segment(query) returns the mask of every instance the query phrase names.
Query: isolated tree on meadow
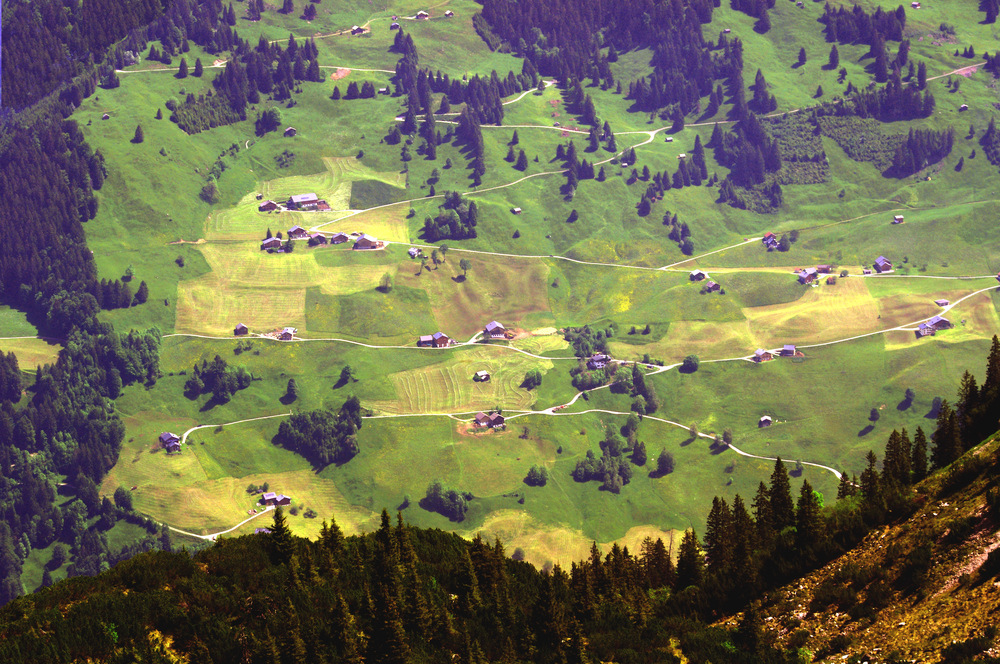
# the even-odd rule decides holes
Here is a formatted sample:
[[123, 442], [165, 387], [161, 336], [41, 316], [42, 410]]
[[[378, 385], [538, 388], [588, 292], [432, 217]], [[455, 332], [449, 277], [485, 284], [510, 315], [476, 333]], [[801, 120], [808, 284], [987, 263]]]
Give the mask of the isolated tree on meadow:
[[800, 67], [804, 65], [807, 60], [807, 56], [804, 47], [801, 47], [798, 56], [798, 60], [797, 62]]
[[141, 304], [145, 303], [148, 299], [148, 293], [149, 295], [148, 287], [145, 281], [141, 281], [134, 298], [137, 304]]
[[134, 136], [132, 142], [136, 144], [141, 144], [144, 140], [144, 135], [143, 130], [140, 123], [140, 125], [137, 125]]
[[286, 393], [289, 401], [294, 401], [298, 399], [298, 394], [297, 385], [294, 378], [290, 378], [287, 384]]
[[203, 74], [203, 66], [200, 58], [196, 58], [196, 59], [192, 74], [195, 77], [201, 77]]
[[662, 449], [657, 459], [657, 473], [662, 476], [673, 472], [674, 468], [674, 460], [671, 454], [664, 449]]
[[462, 269], [464, 278], [467, 278], [467, 274], [468, 270], [472, 268], [471, 262], [465, 258], [461, 258], [459, 265], [460, 269]]
[[340, 376], [340, 382], [345, 384], [357, 380], [354, 376], [354, 372], [353, 368], [349, 365], [345, 365], [342, 370]]
[[840, 62], [839, 57], [839, 53], [836, 45], [834, 44], [831, 49], [828, 60], [828, 69], [834, 69], [838, 67]]
[[188, 75], [188, 67], [187, 63], [186, 58], [182, 57], [179, 66], [179, 70], [176, 76], [177, 78], [182, 79], [186, 78]]

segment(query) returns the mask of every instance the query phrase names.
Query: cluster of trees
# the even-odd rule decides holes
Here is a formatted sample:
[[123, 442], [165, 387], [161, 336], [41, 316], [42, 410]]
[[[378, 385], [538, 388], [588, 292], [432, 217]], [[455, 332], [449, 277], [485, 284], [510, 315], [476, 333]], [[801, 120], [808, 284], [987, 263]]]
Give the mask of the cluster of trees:
[[771, 137], [755, 114], [748, 110], [732, 131], [723, 133], [719, 125], [715, 127], [709, 146], [713, 148], [716, 160], [730, 168], [731, 172], [720, 184], [720, 200], [736, 207], [762, 212], [770, 212], [783, 205], [783, 194], [777, 176], [783, 165], [778, 142]]
[[954, 130], [950, 128], [944, 131], [924, 130], [911, 128], [906, 139], [897, 149], [893, 157], [892, 167], [889, 172], [896, 177], [906, 177], [930, 165], [938, 162], [945, 158], [951, 152], [954, 141]]
[[468, 503], [475, 498], [470, 492], [463, 492], [445, 487], [437, 480], [428, 486], [425, 497], [420, 502], [420, 506], [425, 510], [438, 513], [457, 523], [463, 521], [468, 510]]
[[114, 0], [96, 0], [84, 6], [70, 6], [56, 0], [5, 5], [2, 20], [5, 37], [0, 47], [4, 66], [0, 74], [4, 106], [16, 111], [29, 107], [74, 77], [84, 74], [94, 75], [95, 64], [103, 61], [111, 45], [142, 28], [164, 12], [164, 5], [158, 0], [138, 0], [124, 7]]
[[980, 139], [980, 144], [983, 148], [988, 160], [994, 165], [1000, 166], [1000, 133], [997, 129], [994, 118], [991, 117], [990, 122], [986, 130]]
[[878, 6], [873, 14], [869, 14], [859, 5], [855, 4], [850, 9], [845, 6], [833, 7], [827, 4], [819, 21], [825, 25], [824, 32], [828, 41], [844, 44], [873, 44], [875, 39], [886, 41], [902, 41], [906, 22], [906, 12], [901, 4], [894, 10], [886, 11]]
[[332, 463], [343, 464], [353, 458], [360, 450], [357, 440], [357, 432], [362, 426], [363, 410], [357, 397], [349, 397], [336, 413], [328, 410], [319, 410], [293, 414], [289, 419], [282, 422], [277, 433], [272, 442], [293, 451], [308, 459], [318, 470]]
[[578, 461], [572, 473], [573, 479], [578, 482], [601, 481], [601, 490], [609, 491], [616, 494], [620, 492], [623, 486], [629, 483], [634, 473], [629, 460], [625, 455], [631, 452], [631, 462], [638, 466], [646, 465], [647, 457], [645, 445], [636, 438], [640, 420], [636, 413], [632, 413], [620, 433], [611, 424], [606, 428], [605, 436], [600, 444], [602, 452], [598, 459], [592, 450], [587, 451], [585, 459]]
[[478, 208], [474, 201], [467, 202], [462, 199], [460, 191], [449, 191], [444, 193], [444, 202], [438, 207], [441, 211], [435, 218], [425, 217], [423, 229], [423, 239], [427, 242], [435, 242], [445, 239], [469, 239], [477, 237], [476, 227], [479, 219]]
[[212, 361], [202, 360], [194, 365], [192, 375], [185, 381], [184, 390], [193, 398], [211, 392], [214, 403], [227, 403], [237, 391], [248, 388], [254, 378], [244, 367], [240, 366], [231, 368], [224, 359], [217, 354]]
[[564, 337], [573, 347], [575, 356], [579, 358], [586, 358], [596, 353], [603, 353], [607, 351], [607, 340], [613, 337], [617, 332], [617, 325], [612, 322], [606, 327], [601, 329], [587, 325], [580, 327], [567, 327], [564, 331]]
[[[451, 533], [413, 528], [383, 512], [380, 527], [373, 533], [345, 538], [337, 524], [324, 523], [318, 541], [291, 536], [284, 514], [276, 509], [270, 534], [223, 539], [200, 552], [150, 552], [123, 563], [98, 577], [60, 585], [0, 615], [5, 637], [0, 644], [0, 658], [11, 664], [27, 664], [40, 658], [59, 664], [82, 660], [154, 660], [166, 641], [173, 655], [195, 663], [246, 658], [252, 661], [336, 662], [499, 661], [565, 662], [616, 661], [662, 661], [665, 653], [680, 651], [692, 661], [743, 664], [784, 661], [782, 653], [767, 646], [758, 624], [736, 630], [707, 626], [670, 610], [669, 588], [690, 578], [691, 546], [687, 546], [676, 568], [663, 541], [646, 539], [634, 554], [616, 544], [605, 554], [595, 544], [588, 558], [574, 563], [569, 571], [556, 566], [545, 572], [510, 558], [499, 540], [491, 544], [477, 535], [470, 543]], [[44, 628], [53, 638], [37, 639]]]
[[22, 389], [22, 378], [16, 355], [12, 352], [6, 354], [0, 351], [0, 402], [7, 401], [15, 404], [21, 399]]
[[[695, 143], [688, 159], [680, 159], [677, 171], [671, 176], [668, 171], [651, 173], [648, 166], [643, 166], [641, 177], [634, 168], [630, 180], [634, 181], [640, 179], [649, 183], [639, 202], [637, 209], [638, 216], [647, 216], [651, 211], [653, 202], [662, 198], [665, 191], [672, 188], [679, 189], [689, 186], [699, 186], [706, 181], [711, 183], [705, 162], [704, 147], [701, 142], [700, 136], [696, 136]], [[681, 237], [672, 237], [684, 251], [683, 241], [688, 235]], [[693, 249], [693, 245], [686, 252], [689, 256]]]
[[[246, 109], [249, 104], [259, 103], [263, 95], [278, 101], [288, 99], [302, 81], [322, 82], [323, 78], [318, 63], [318, 50], [313, 39], [307, 39], [300, 46], [291, 35], [285, 48], [262, 37], [255, 48], [233, 32], [233, 42], [221, 45], [233, 53], [224, 70], [213, 81], [213, 91], [203, 95], [190, 95], [172, 111], [171, 119], [186, 132], [191, 134], [246, 119]], [[194, 36], [194, 42], [205, 45]]]
[[545, 486], [548, 480], [548, 472], [546, 466], [541, 466], [533, 465], [529, 470], [524, 480], [526, 485], [538, 487]]

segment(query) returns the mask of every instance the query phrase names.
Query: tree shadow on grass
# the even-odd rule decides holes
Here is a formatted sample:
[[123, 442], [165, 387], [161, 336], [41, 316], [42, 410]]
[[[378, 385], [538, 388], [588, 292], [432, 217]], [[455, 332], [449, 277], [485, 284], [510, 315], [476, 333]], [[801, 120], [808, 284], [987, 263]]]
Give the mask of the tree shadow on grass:
[[874, 424], [870, 424], [858, 432], [858, 437], [863, 437], [871, 433], [875, 428]]
[[897, 405], [897, 411], [903, 412], [910, 409], [913, 404], [912, 400], [904, 399]]
[[451, 278], [455, 283], [462, 283], [466, 281], [467, 279], [466, 275], [458, 275]]
[[280, 403], [287, 406], [291, 404], [297, 400], [297, 397], [286, 393], [279, 398]]

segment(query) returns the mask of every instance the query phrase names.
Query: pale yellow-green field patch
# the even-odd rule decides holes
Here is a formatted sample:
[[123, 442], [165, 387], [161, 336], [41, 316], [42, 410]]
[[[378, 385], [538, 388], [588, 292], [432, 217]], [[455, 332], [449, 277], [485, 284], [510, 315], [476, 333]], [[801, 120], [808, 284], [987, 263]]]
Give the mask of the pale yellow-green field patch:
[[[311, 228], [317, 228], [324, 233], [344, 232], [349, 233], [366, 233], [373, 236], [382, 241], [408, 243], [410, 240], [405, 216], [409, 209], [406, 203], [398, 204], [361, 212], [347, 216], [341, 213], [328, 220], [318, 217], [310, 217], [299, 224]], [[318, 215], [330, 214], [332, 213], [314, 213]], [[303, 217], [308, 213], [302, 213]]]
[[236, 324], [241, 322], [247, 325], [253, 333], [268, 332], [286, 326], [292, 326], [303, 330], [306, 324], [305, 309], [305, 288], [268, 288], [265, 282], [258, 288], [244, 287], [209, 276], [178, 283], [176, 331], [182, 333], [217, 335], [230, 335]]
[[609, 344], [612, 355], [624, 359], [636, 359], [646, 352], [667, 362], [678, 361], [689, 353], [707, 357], [732, 357], [752, 353], [757, 346], [757, 340], [747, 321], [690, 321], [680, 320], [671, 322], [666, 335], [656, 343], [640, 346], [614, 341]]
[[537, 330], [533, 332], [531, 336], [516, 340], [511, 345], [534, 354], [542, 354], [553, 351], [565, 349], [569, 346], [569, 342], [565, 340], [563, 336], [556, 333], [554, 328], [545, 328], [553, 332], [544, 335], [536, 334]]
[[[442, 330], [456, 338], [465, 340], [492, 320], [497, 320], [509, 328], [515, 328], [527, 314], [549, 312], [548, 293], [548, 266], [540, 260], [450, 252], [445, 263], [441, 264], [437, 270], [425, 271], [418, 277], [414, 272], [403, 269], [398, 273], [398, 284], [425, 290], [430, 300], [432, 313]], [[461, 280], [462, 271], [459, 267], [459, 261], [466, 257], [472, 265], [465, 280]]]
[[[981, 339], [989, 339], [1000, 330], [1000, 318], [987, 293], [983, 293], [960, 303], [944, 315], [954, 327], [946, 330], [938, 331], [932, 339], [949, 343], [957, 343]], [[886, 334], [886, 350], [896, 350], [915, 345], [931, 343], [930, 339], [918, 339], [913, 331], [899, 331]], [[935, 306], [933, 312], [918, 314], [904, 323], [908, 325], [914, 319], [933, 315], [941, 309]], [[961, 297], [963, 293], [953, 292], [954, 299]]]
[[[451, 354], [447, 360], [432, 365], [389, 374], [398, 396], [396, 400], [374, 401], [367, 405], [379, 412], [387, 414], [451, 412], [466, 412], [490, 408], [499, 403], [508, 409], [523, 410], [529, 408], [535, 395], [520, 386], [527, 371], [536, 368], [544, 372], [552, 367], [552, 361], [541, 361], [503, 348], [483, 346]], [[491, 379], [487, 381], [473, 381], [474, 373], [480, 370], [490, 371]]]
[[36, 338], [26, 338], [24, 339], [0, 339], [0, 351], [7, 352], [13, 352], [17, 358], [18, 364], [22, 371], [33, 371], [35, 367], [47, 364], [54, 364], [62, 347], [57, 342]]
[[794, 341], [801, 344], [828, 341], [871, 332], [884, 327], [879, 318], [878, 305], [869, 292], [864, 279], [839, 279], [836, 285], [804, 286], [807, 290], [803, 297], [791, 303], [749, 308], [744, 308], [743, 312], [750, 322], [750, 329], [765, 348]]

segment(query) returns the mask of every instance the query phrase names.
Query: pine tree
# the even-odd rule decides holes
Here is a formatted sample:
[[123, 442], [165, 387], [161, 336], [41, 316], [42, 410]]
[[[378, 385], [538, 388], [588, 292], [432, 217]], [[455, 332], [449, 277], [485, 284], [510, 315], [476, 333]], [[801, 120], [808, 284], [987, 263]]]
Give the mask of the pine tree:
[[195, 63], [192, 74], [195, 77], [201, 77], [203, 74], [203, 66], [200, 58], [196, 58]]
[[773, 513], [771, 509], [770, 493], [764, 482], [760, 482], [752, 504], [753, 514], [759, 542], [763, 548], [768, 548], [773, 540], [775, 534], [775, 530]]
[[699, 545], [698, 539], [693, 529], [688, 529], [684, 534], [680, 545], [676, 570], [677, 575], [674, 588], [678, 592], [692, 585], [696, 586], [701, 584], [704, 573], [704, 557]]
[[918, 426], [914, 438], [911, 467], [912, 466], [913, 481], [920, 481], [926, 477], [928, 468], [927, 461], [927, 442], [925, 434], [921, 427]]
[[188, 66], [185, 58], [182, 57], [180, 61], [179, 70], [176, 78], [183, 79], [188, 76]]
[[144, 140], [144, 134], [141, 125], [137, 125], [134, 136], [132, 142], [136, 144], [141, 144]]
[[294, 544], [282, 507], [278, 506], [274, 511], [273, 523], [271, 527], [270, 539], [273, 551], [273, 561], [277, 564], [287, 563], [293, 554]]
[[926, 65], [924, 61], [920, 61], [918, 65], [917, 72], [917, 89], [922, 90], [926, 88], [927, 78], [927, 74]]
[[522, 148], [519, 152], [515, 166], [516, 169], [520, 171], [525, 171], [528, 166], [528, 162], [527, 157], [525, 152]]
[[162, 119], [162, 109], [159, 109], [159, 107], [155, 116], [155, 119], [159, 120]]
[[828, 60], [827, 69], [834, 69], [838, 67], [840, 62], [839, 57], [839, 53], [836, 45], [834, 44], [831, 49]]
[[148, 287], [144, 279], [140, 284], [135, 295], [135, 301], [139, 304], [145, 303], [148, 299]]
[[870, 450], [866, 456], [867, 465], [860, 478], [860, 487], [864, 505], [869, 510], [872, 520], [876, 522], [881, 520], [884, 509], [884, 498], [880, 479], [877, 468], [877, 458], [874, 452]]
[[732, 561], [734, 539], [733, 526], [733, 517], [729, 507], [724, 498], [716, 496], [713, 500], [713, 504], [707, 519], [704, 541], [704, 547], [706, 554], [707, 570], [711, 573], [720, 575], [726, 573], [731, 565]]
[[800, 495], [797, 503], [796, 520], [796, 545], [800, 556], [808, 556], [820, 546], [824, 527], [819, 499], [808, 481], [804, 480], [800, 491]]
[[799, 51], [797, 64], [801, 67], [805, 64], [807, 60], [807, 54], [803, 46]]
[[774, 529], [778, 532], [795, 523], [795, 516], [794, 505], [791, 493], [789, 477], [784, 464], [780, 457], [776, 461], [771, 477], [771, 481], [768, 493], [769, 503]]

